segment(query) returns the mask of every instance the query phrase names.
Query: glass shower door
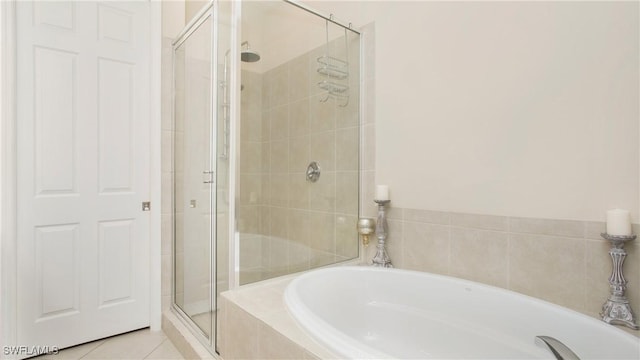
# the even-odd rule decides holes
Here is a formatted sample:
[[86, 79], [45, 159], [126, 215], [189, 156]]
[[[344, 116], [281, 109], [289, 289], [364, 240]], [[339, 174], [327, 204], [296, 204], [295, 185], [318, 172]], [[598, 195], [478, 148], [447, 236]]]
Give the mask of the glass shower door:
[[[360, 68], [360, 35], [356, 32], [325, 19], [290, 2], [280, 1], [242, 1], [240, 70], [241, 74], [239, 127], [236, 205], [239, 240], [239, 281], [240, 285], [358, 258], [359, 241], [356, 229], [359, 213]], [[309, 179], [308, 170], [318, 166], [319, 177]]]
[[209, 345], [213, 345], [215, 316], [215, 285], [213, 281], [214, 255], [213, 239], [215, 226], [215, 183], [215, 143], [212, 108], [213, 97], [212, 60], [212, 21], [211, 11], [207, 11], [174, 45], [174, 196], [174, 303], [178, 311], [183, 314]]

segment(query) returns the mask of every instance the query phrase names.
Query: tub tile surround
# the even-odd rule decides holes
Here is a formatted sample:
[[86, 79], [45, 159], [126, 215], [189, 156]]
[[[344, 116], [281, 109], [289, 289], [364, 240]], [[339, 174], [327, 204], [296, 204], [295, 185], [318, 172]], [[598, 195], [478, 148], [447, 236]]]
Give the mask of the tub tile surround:
[[[387, 246], [394, 267], [452, 276], [500, 287], [545, 300], [583, 313], [599, 319], [599, 313], [609, 294], [608, 279], [611, 273], [612, 262], [609, 255], [610, 243], [599, 236], [606, 228], [604, 222], [538, 219], [454, 213], [414, 209], [391, 208]], [[625, 245], [628, 254], [624, 264], [624, 276], [628, 282], [626, 294], [636, 315], [640, 309], [640, 253], [638, 240]], [[369, 263], [375, 252], [375, 240], [364, 250], [364, 261]], [[633, 224], [634, 234], [640, 233], [640, 225]], [[628, 330], [639, 337], [639, 331]]]
[[225, 292], [221, 295], [220, 306], [221, 337], [218, 344], [221, 357], [225, 359], [328, 359], [338, 358], [315, 341], [301, 329], [286, 309], [283, 299], [283, 294], [286, 287], [296, 275], [289, 275], [283, 277], [243, 286], [239, 289]]

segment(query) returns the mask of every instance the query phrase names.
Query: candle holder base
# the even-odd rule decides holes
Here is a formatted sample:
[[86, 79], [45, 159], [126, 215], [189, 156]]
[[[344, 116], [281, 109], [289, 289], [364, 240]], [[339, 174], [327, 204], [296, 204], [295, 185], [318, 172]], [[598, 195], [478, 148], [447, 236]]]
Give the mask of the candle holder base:
[[380, 249], [379, 246], [378, 248], [374, 257], [373, 257], [371, 266], [377, 267], [392, 268], [393, 268], [393, 266], [385, 248]]
[[613, 263], [612, 273], [609, 280], [611, 294], [603, 305], [600, 315], [604, 322], [614, 325], [622, 325], [638, 331], [640, 328], [636, 322], [633, 312], [625, 294], [627, 281], [625, 279], [623, 273], [623, 264], [627, 254], [624, 248], [624, 244], [629, 241], [636, 239], [636, 235], [622, 236], [603, 233], [600, 235], [605, 239], [611, 242], [612, 246], [609, 252]]
[[609, 324], [616, 325], [622, 325], [635, 330], [640, 330], [640, 326], [636, 322], [633, 312], [627, 299], [625, 298], [614, 298], [612, 295], [603, 306], [600, 315], [603, 321]]

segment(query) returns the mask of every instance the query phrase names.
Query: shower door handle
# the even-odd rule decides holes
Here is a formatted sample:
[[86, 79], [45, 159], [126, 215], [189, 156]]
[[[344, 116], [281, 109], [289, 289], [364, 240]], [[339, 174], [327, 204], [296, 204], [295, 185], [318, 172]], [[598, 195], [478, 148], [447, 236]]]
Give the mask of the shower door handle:
[[203, 171], [203, 183], [208, 184], [213, 184], [215, 176], [214, 177], [215, 172], [213, 171]]

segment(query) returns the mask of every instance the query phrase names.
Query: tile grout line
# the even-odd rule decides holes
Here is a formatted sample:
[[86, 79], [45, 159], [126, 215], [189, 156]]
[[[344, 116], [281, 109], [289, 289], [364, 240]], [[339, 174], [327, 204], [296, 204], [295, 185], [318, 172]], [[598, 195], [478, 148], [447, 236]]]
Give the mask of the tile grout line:
[[167, 338], [169, 337], [164, 337], [166, 338], [155, 347], [145, 356], [141, 359], [148, 359], [151, 354], [161, 346], [166, 342], [164, 341], [171, 341]]
[[107, 339], [103, 339], [103, 341], [95, 347], [85, 354], [80, 357], [79, 359], [83, 359], [87, 357], [88, 355], [92, 353], [97, 349], [99, 348], [106, 343], [109, 339], [109, 338]]

